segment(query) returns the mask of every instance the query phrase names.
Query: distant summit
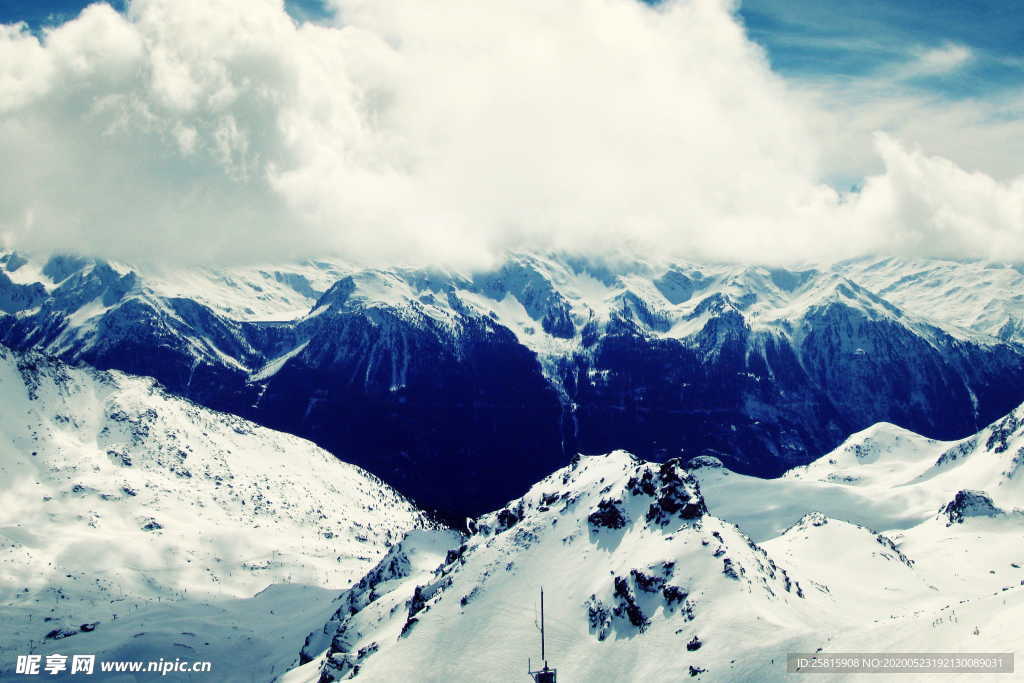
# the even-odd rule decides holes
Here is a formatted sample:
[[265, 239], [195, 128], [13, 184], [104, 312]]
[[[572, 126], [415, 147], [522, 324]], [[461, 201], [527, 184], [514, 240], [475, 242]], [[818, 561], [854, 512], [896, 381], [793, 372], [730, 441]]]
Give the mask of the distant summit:
[[365, 467], [452, 521], [491, 510], [577, 453], [602, 453], [622, 447], [648, 460], [687, 459], [709, 452], [735, 471], [774, 476], [829, 451], [851, 434], [884, 421], [939, 440], [965, 437], [1024, 402], [1024, 341], [1013, 331], [1024, 304], [1009, 293], [1024, 286], [1021, 269], [994, 263], [868, 259], [791, 270], [743, 265], [626, 261], [611, 265], [558, 254], [517, 253], [485, 272], [398, 268], [360, 268], [338, 261], [209, 269], [142, 269], [70, 255], [36, 258], [9, 252], [0, 256], [0, 342], [16, 349], [42, 351], [67, 361], [155, 377], [172, 393], [311, 440], [341, 458]]

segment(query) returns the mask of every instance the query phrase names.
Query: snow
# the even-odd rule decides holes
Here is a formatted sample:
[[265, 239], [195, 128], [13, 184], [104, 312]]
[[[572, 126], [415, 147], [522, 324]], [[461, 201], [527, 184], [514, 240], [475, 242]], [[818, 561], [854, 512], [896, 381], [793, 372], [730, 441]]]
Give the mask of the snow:
[[[1020, 408], [973, 437], [951, 443], [928, 439], [891, 424], [881, 423], [853, 435], [834, 451], [805, 466], [794, 468], [778, 479], [763, 479], [741, 475], [723, 468], [705, 467], [694, 470], [712, 512], [737, 523], [757, 541], [773, 538], [808, 512], [821, 512], [838, 519], [861, 523], [875, 529], [905, 529], [929, 519], [961, 489], [984, 489], [998, 504], [1009, 509], [1024, 507], [1024, 458], [1019, 450], [1024, 448], [1024, 408]], [[1007, 442], [993, 441], [991, 448], [988, 442], [1006, 431]]]
[[[8, 408], [0, 419], [0, 602], [6, 618], [0, 624], [3, 662], [22, 652], [96, 653], [103, 659], [155, 659], [171, 656], [214, 662], [218, 681], [276, 680], [291, 683], [355, 677], [362, 681], [429, 680], [508, 680], [523, 676], [526, 657], [537, 663], [536, 599], [544, 587], [549, 661], [565, 680], [665, 682], [693, 678], [703, 681], [782, 681], [788, 651], [1013, 651], [1024, 612], [1024, 506], [1017, 459], [1024, 448], [1024, 406], [962, 442], [937, 442], [885, 423], [865, 430], [816, 462], [769, 481], [731, 473], [709, 456], [691, 463], [648, 464], [624, 452], [578, 458], [499, 510], [469, 521], [466, 533], [438, 528], [383, 483], [304, 442], [168, 396], [149, 380], [66, 367], [38, 356], [0, 352], [0, 389]], [[959, 518], [945, 511], [963, 488], [986, 492], [1000, 511], [977, 506], [969, 495]], [[78, 632], [67, 640], [43, 640], [44, 633], [59, 627]], [[81, 632], [78, 625], [99, 621], [95, 632]]]
[[294, 320], [306, 314], [319, 296], [337, 280], [352, 272], [352, 267], [339, 261], [319, 261], [291, 264], [240, 266], [214, 270], [202, 267], [165, 269], [153, 268], [135, 268], [141, 275], [150, 294], [163, 298], [189, 298], [207, 306], [219, 314], [236, 321], [281, 321]]
[[[475, 521], [477, 532], [451, 551], [431, 573], [419, 571], [375, 585], [372, 602], [354, 601], [355, 612], [325, 626], [347, 650], [332, 649], [320, 655], [319, 662], [341, 663], [327, 668], [344, 676], [356, 660], [359, 664], [358, 680], [508, 680], [525, 675], [526, 657], [538, 655], [538, 639], [534, 626], [537, 590], [544, 586], [549, 659], [572, 681], [663, 680], [670, 669], [675, 681], [689, 665], [719, 662], [720, 656], [688, 651], [685, 645], [696, 636], [722, 650], [740, 623], [729, 615], [758, 615], [741, 627], [754, 642], [778, 643], [778, 635], [807, 631], [799, 616], [775, 605], [791, 604], [802, 614], [797, 588], [731, 525], [712, 518], [696, 519], [669, 513], [648, 520], [647, 513], [677, 493], [697, 501], [694, 483], [676, 469], [662, 469], [620, 453], [586, 458], [542, 481], [520, 500]], [[602, 500], [618, 500], [631, 523], [619, 529], [596, 525], [589, 519]], [[308, 665], [281, 679], [292, 682], [316, 680], [318, 668]], [[756, 664], [721, 661], [722, 670], [737, 673]], [[639, 491], [649, 481], [653, 495]], [[738, 578], [723, 572], [730, 565]]]
[[1024, 341], [1024, 274], [1019, 266], [995, 262], [889, 258], [885, 259], [857, 259], [837, 266], [850, 277], [900, 307], [917, 311], [922, 316], [941, 321], [949, 325], [996, 337], [1007, 323], [1011, 323], [1009, 340]]
[[250, 382], [262, 381], [268, 379], [281, 370], [288, 361], [302, 352], [309, 344], [308, 340], [278, 357], [274, 359], [258, 371], [250, 376]]
[[3, 273], [14, 283], [21, 285], [39, 283], [43, 285], [47, 291], [52, 290], [55, 285], [55, 283], [43, 274], [41, 263], [30, 260], [23, 260], [19, 256], [16, 260], [17, 267], [12, 269], [10, 264], [5, 261]]
[[777, 536], [809, 512], [821, 512], [833, 518], [861, 523], [876, 529], [897, 529], [910, 527], [928, 518], [946, 500], [944, 492], [901, 486], [913, 474], [905, 468], [907, 461], [926, 461], [931, 453], [923, 449], [915, 451], [913, 446], [931, 443], [922, 437], [903, 440], [903, 449], [888, 454], [895, 456], [863, 465], [856, 464], [857, 453], [863, 453], [868, 461], [874, 458], [873, 449], [879, 442], [900, 443], [899, 438], [907, 433], [891, 425], [880, 425], [852, 437], [835, 451], [804, 468], [796, 468], [779, 479], [762, 479], [739, 474], [723, 468], [701, 468], [694, 470], [709, 506], [713, 513], [737, 523], [757, 542]]
[[[242, 324], [276, 322], [297, 326], [334, 309], [326, 303], [316, 306], [322, 295], [345, 277], [355, 285], [345, 305], [369, 311], [383, 310], [411, 324], [460, 331], [465, 308], [508, 328], [524, 346], [535, 352], [546, 374], [557, 384], [559, 362], [576, 354], [587, 354], [582, 335], [588, 324], [600, 329], [618, 319], [631, 320], [642, 335], [687, 341], [717, 315], [709, 304], [736, 311], [753, 333], [751, 344], [763, 343], [763, 333], [782, 337], [799, 346], [806, 318], [830, 305], [843, 305], [870, 319], [888, 318], [934, 344], [941, 332], [980, 344], [1024, 340], [1024, 295], [1013, 294], [1024, 282], [1020, 268], [998, 263], [866, 259], [792, 271], [736, 264], [658, 263], [625, 259], [612, 263], [585, 262], [563, 254], [512, 253], [490, 270], [472, 273], [430, 269], [362, 267], [336, 260], [212, 268], [111, 265], [114, 274], [136, 273], [137, 281], [123, 298], [104, 308], [94, 301], [70, 310], [64, 333], [44, 350], [80, 358], [92, 345], [103, 342], [91, 332], [104, 318], [132, 300], [174, 320], [174, 334], [193, 347], [197, 359], [254, 375], [269, 371], [284, 349], [273, 348], [274, 358], [259, 356], [263, 349], [241, 354], [217, 348], [209, 331], [193, 327], [174, 312], [171, 300], [184, 297], [207, 307], [219, 317], [239, 346], [249, 345]], [[40, 282], [53, 298], [55, 284], [42, 274], [47, 255], [17, 255], [16, 282]], [[100, 263], [83, 259], [79, 267], [83, 286]], [[543, 329], [545, 315], [560, 322], [557, 336]], [[862, 356], [873, 352], [862, 343], [846, 351]], [[13, 315], [26, 319], [31, 312], [19, 311]], [[75, 291], [61, 292], [61, 296], [74, 299]], [[50, 300], [62, 309], [66, 300]], [[300, 330], [296, 345], [305, 341]]]
[[86, 338], [95, 332], [96, 323], [111, 307], [103, 304], [101, 295], [97, 297], [72, 313], [66, 320], [67, 326], [62, 334], [51, 345], [52, 352], [57, 353], [72, 346], [79, 340]]
[[[1011, 650], [1018, 647], [1024, 595], [1024, 406], [968, 439], [940, 443], [889, 424], [873, 425], [813, 463], [771, 481], [733, 473], [705, 457], [687, 466], [644, 463], [623, 452], [583, 458], [548, 477], [505, 508], [471, 521], [465, 533], [438, 528], [404, 498], [378, 480], [305, 442], [169, 396], [148, 380], [80, 369], [0, 351], [0, 611], [0, 667], [20, 652], [94, 652], [125, 658], [160, 658], [173, 651], [217, 662], [217, 680], [317, 681], [323, 674], [367, 680], [508, 680], [524, 676], [525, 657], [538, 656], [534, 599], [545, 588], [550, 662], [566, 680], [658, 682], [694, 678], [704, 681], [783, 681], [786, 652], [825, 650]], [[940, 331], [980, 344], [1024, 340], [1024, 272], [998, 263], [865, 259], [792, 272], [729, 264], [582, 264], [560, 255], [510, 255], [507, 281], [484, 287], [488, 274], [366, 269], [334, 261], [220, 269], [135, 269], [142, 283], [129, 294], [187, 327], [167, 301], [175, 297], [193, 298], [229, 321], [301, 321], [333, 310], [315, 303], [342, 277], [355, 285], [344, 306], [361, 307], [375, 324], [388, 324], [388, 316], [456, 328], [464, 306], [509, 328], [547, 367], [582, 348], [582, 326], [627, 317], [650, 337], [685, 339], [704, 328], [712, 304], [738, 312], [752, 329], [798, 340], [805, 318], [835, 304], [909, 327], [927, 341]], [[232, 358], [198, 333], [187, 339], [194, 353], [266, 381], [307, 348], [301, 337], [252, 362]], [[70, 312], [65, 339], [81, 339], [108, 309], [98, 297]], [[567, 340], [545, 332], [541, 320], [549, 313], [566, 314], [575, 326]], [[42, 641], [47, 630], [98, 621], [98, 630], [61, 641]], [[54, 290], [36, 259], [10, 273], [16, 283], [40, 282]], [[669, 269], [683, 279], [668, 288], [658, 284]], [[850, 354], [871, 354], [870, 345], [850, 342]], [[405, 380], [400, 362], [392, 371], [396, 388]]]
[[[190, 599], [184, 598], [135, 604], [126, 599], [116, 603], [118, 617], [101, 621], [96, 630], [55, 641], [35, 642], [33, 651], [44, 655], [59, 653], [70, 657], [76, 654], [95, 654], [98, 661], [147, 661], [180, 659], [212, 662], [210, 680], [246, 682], [256, 680], [270, 680], [294, 664], [296, 648], [312, 625], [327, 618], [330, 612], [330, 598], [336, 592], [320, 587], [297, 584], [273, 584], [249, 598]], [[15, 610], [6, 613], [37, 632], [53, 628], [57, 622], [41, 622], [41, 611], [26, 613]], [[25, 648], [4, 653], [4, 666], [9, 666], [15, 655], [29, 651]], [[185, 675], [162, 677], [169, 680], [188, 680]], [[106, 680], [97, 671], [91, 680]], [[151, 674], [136, 679], [142, 681], [153, 679]], [[56, 680], [75, 680], [71, 677]]]
[[[322, 612], [327, 588], [340, 589], [362, 575], [410, 528], [433, 525], [405, 498], [362, 469], [343, 463], [306, 441], [259, 427], [237, 417], [209, 411], [167, 394], [150, 380], [68, 367], [35, 354], [21, 355], [0, 348], [0, 392], [5, 410], [0, 415], [0, 612], [0, 677], [19, 652], [95, 652], [156, 659], [170, 655], [217, 661], [216, 667], [232, 667], [217, 680], [263, 679], [293, 663], [298, 649], [294, 641], [311, 628], [301, 618]], [[47, 631], [99, 621], [97, 630], [58, 641], [43, 641]], [[243, 661], [233, 661], [250, 647], [258, 647]], [[276, 618], [255, 617], [273, 610]]]
[[[915, 325], [923, 321], [936, 325], [959, 338], [1023, 340], [1024, 329], [1024, 272], [1013, 266], [993, 262], [896, 259], [861, 259], [797, 271], [775, 271], [765, 267], [689, 263], [657, 264], [627, 260], [613, 265], [585, 264], [558, 254], [512, 254], [505, 263], [517, 263], [550, 284], [569, 306], [577, 327], [592, 319], [603, 325], [621, 308], [624, 294], [629, 294], [669, 319], [669, 331], [652, 333], [677, 339], [695, 332], [692, 314], [701, 301], [712, 295], [724, 296], [741, 310], [753, 329], [780, 329], [780, 323], [797, 321], [814, 307], [840, 301], [876, 316], [900, 316]], [[234, 321], [290, 321], [309, 314], [318, 297], [340, 279], [351, 275], [357, 282], [357, 298], [369, 304], [406, 307], [427, 292], [441, 293], [450, 286], [463, 298], [483, 295], [470, 286], [476, 276], [457, 272], [362, 268], [335, 259], [312, 262], [227, 267], [215, 270], [202, 267], [164, 268], [109, 264], [118, 273], [136, 272], [140, 276], [144, 295], [157, 298], [189, 298]], [[479, 309], [492, 308], [528, 346], [550, 343], [542, 334], [523, 334], [524, 327], [539, 327], [538, 321], [526, 322], [520, 311], [502, 302], [503, 296], [496, 300], [474, 301]], [[691, 296], [675, 305], [668, 301], [655, 282], [668, 271], [682, 273], [694, 283]], [[38, 281], [51, 291], [55, 284], [41, 273], [45, 255], [27, 255], [27, 261], [6, 275], [19, 285]], [[442, 295], [422, 311], [434, 318], [448, 308]]]
[[[361, 681], [428, 680], [462, 681], [509, 680], [522, 676], [525, 656], [537, 662], [536, 599], [541, 586], [545, 592], [548, 661], [565, 680], [674, 682], [694, 676], [699, 681], [786, 681], [786, 653], [878, 651], [1012, 652], [1019, 644], [1018, 620], [1024, 616], [1024, 514], [1010, 463], [1024, 447], [1023, 407], [964, 442], [940, 443], [884, 423], [854, 435], [834, 452], [777, 480], [761, 480], [732, 473], [708, 456], [693, 461], [692, 477], [674, 461], [656, 466], [622, 452], [579, 458], [500, 510], [470, 521], [465, 536], [417, 531], [351, 589], [338, 596], [339, 610], [307, 638], [303, 662], [278, 680], [289, 683], [356, 678]], [[1004, 513], [974, 505], [956, 522], [944, 511], [965, 479], [976, 483], [1011, 507]], [[951, 448], [959, 472], [924, 477]], [[403, 544], [415, 550], [432, 534], [438, 549], [407, 562]], [[1021, 680], [1017, 673], [970, 680]], [[930, 677], [907, 674], [899, 680], [924, 681]], [[834, 676], [828, 680], [860, 680], [855, 676]]]

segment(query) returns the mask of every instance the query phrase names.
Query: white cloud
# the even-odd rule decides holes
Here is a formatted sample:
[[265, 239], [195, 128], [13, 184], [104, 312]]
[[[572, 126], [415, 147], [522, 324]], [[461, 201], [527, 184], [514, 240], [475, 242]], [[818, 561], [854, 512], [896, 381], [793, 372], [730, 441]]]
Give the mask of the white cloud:
[[868, 179], [851, 218], [875, 226], [888, 238], [881, 241], [879, 248], [909, 255], [928, 254], [952, 258], [975, 256], [999, 260], [1021, 259], [1024, 254], [1024, 176], [1008, 183], [1001, 183], [981, 172], [969, 172], [944, 158], [927, 156], [918, 150], [908, 150], [887, 136], [878, 135], [877, 148], [885, 163], [885, 173]]
[[[6, 243], [28, 249], [72, 248], [125, 260], [274, 260], [336, 252], [369, 260], [427, 260], [477, 264], [503, 249], [527, 246], [563, 248], [597, 253], [622, 246], [654, 254], [772, 261], [847, 256], [870, 249], [981, 254], [993, 240], [1009, 244], [1019, 237], [1021, 181], [1000, 182], [879, 139], [877, 158], [859, 150], [866, 128], [853, 143], [835, 145], [842, 118], [772, 74], [760, 49], [747, 40], [727, 0], [680, 0], [653, 7], [630, 0], [434, 0], [345, 0], [339, 4], [339, 26], [296, 25], [275, 0], [134, 0], [127, 18], [100, 4], [39, 39], [16, 27], [0, 28], [0, 230]], [[883, 167], [859, 196], [841, 198], [822, 178]], [[933, 68], [955, 68], [957, 54], [919, 57]]]
[[983, 172], [997, 179], [1008, 182], [1021, 175], [1024, 165], [1024, 90], [996, 93], [984, 98], [951, 99], [918, 90], [901, 89], [890, 80], [871, 77], [865, 79], [834, 83], [815, 82], [797, 87], [808, 108], [815, 112], [813, 137], [819, 147], [824, 176], [844, 188], [859, 181], [862, 176], [884, 171], [884, 160], [872, 142], [876, 133], [883, 132], [907, 145], [954, 161], [967, 170]]
[[961, 68], [971, 61], [974, 56], [969, 47], [960, 44], [950, 43], [938, 48], [922, 49], [915, 50], [915, 59], [903, 68], [902, 77], [909, 78], [923, 76], [949, 74]]

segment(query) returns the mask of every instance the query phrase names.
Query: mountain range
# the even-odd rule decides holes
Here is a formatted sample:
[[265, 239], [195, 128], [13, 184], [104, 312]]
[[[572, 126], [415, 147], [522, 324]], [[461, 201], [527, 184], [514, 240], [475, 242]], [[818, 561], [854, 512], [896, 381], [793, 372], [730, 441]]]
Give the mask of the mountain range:
[[1024, 404], [962, 440], [938, 440], [883, 422], [849, 436], [837, 448], [774, 479], [733, 471], [714, 453], [652, 462], [623, 451], [575, 457], [500, 505], [451, 529], [380, 479], [303, 440], [174, 395], [152, 379], [66, 364], [46, 354], [0, 349], [0, 388], [5, 408], [0, 424], [0, 602], [0, 677], [8, 675], [16, 654], [96, 654], [100, 660], [154, 660], [172, 657], [213, 663], [218, 680], [298, 683], [340, 680], [514, 680], [538, 663], [537, 590], [545, 589], [547, 658], [568, 679], [601, 681], [783, 681], [787, 653], [826, 651], [1013, 651], [1024, 610]]
[[39, 351], [64, 361], [155, 378], [169, 391], [208, 407], [311, 440], [339, 458], [364, 467], [443, 518], [455, 521], [496, 508], [580, 452], [596, 454], [622, 448], [652, 462], [710, 453], [738, 472], [772, 477], [830, 451], [851, 434], [878, 422], [890, 422], [937, 440], [962, 438], [1011, 410], [1024, 399], [1024, 275], [1019, 266], [998, 263], [870, 258], [790, 269], [741, 265], [592, 260], [560, 254], [512, 254], [493, 267], [474, 272], [439, 269], [369, 268], [338, 261], [218, 269], [137, 267], [64, 254], [36, 258], [8, 251], [0, 257], [0, 343], [14, 349]]

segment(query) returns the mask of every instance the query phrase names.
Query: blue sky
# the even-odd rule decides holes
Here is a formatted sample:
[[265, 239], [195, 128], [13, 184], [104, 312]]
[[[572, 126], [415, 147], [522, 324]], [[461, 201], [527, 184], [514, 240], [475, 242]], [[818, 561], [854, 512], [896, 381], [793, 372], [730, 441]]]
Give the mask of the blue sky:
[[953, 74], [938, 74], [917, 77], [915, 85], [955, 96], [975, 96], [1008, 87], [1019, 87], [1024, 79], [1024, 4], [1011, 0], [949, 0], [945, 2], [930, 0], [859, 0], [852, 2], [841, 0], [747, 0], [741, 11], [750, 36], [768, 49], [774, 68], [786, 75], [805, 78], [866, 78], [904, 61], [916, 51], [958, 45], [970, 49], [971, 60]]
[[[945, 97], [956, 98], [987, 96], [1007, 88], [1021, 87], [1024, 77], [1024, 4], [1015, 0], [813, 0], [743, 0], [739, 12], [751, 38], [766, 48], [774, 69], [790, 78], [805, 80], [868, 79], [885, 74], [924, 50], [955, 46], [966, 48], [970, 56], [961, 67], [949, 72], [919, 74], [903, 81], [903, 86]], [[0, 22], [7, 23], [24, 20], [35, 28], [72, 18], [87, 3], [80, 0], [1, 0]], [[322, 0], [288, 0], [289, 11], [297, 18], [317, 20], [327, 16]], [[109, 0], [113, 6], [122, 10], [126, 0]]]

